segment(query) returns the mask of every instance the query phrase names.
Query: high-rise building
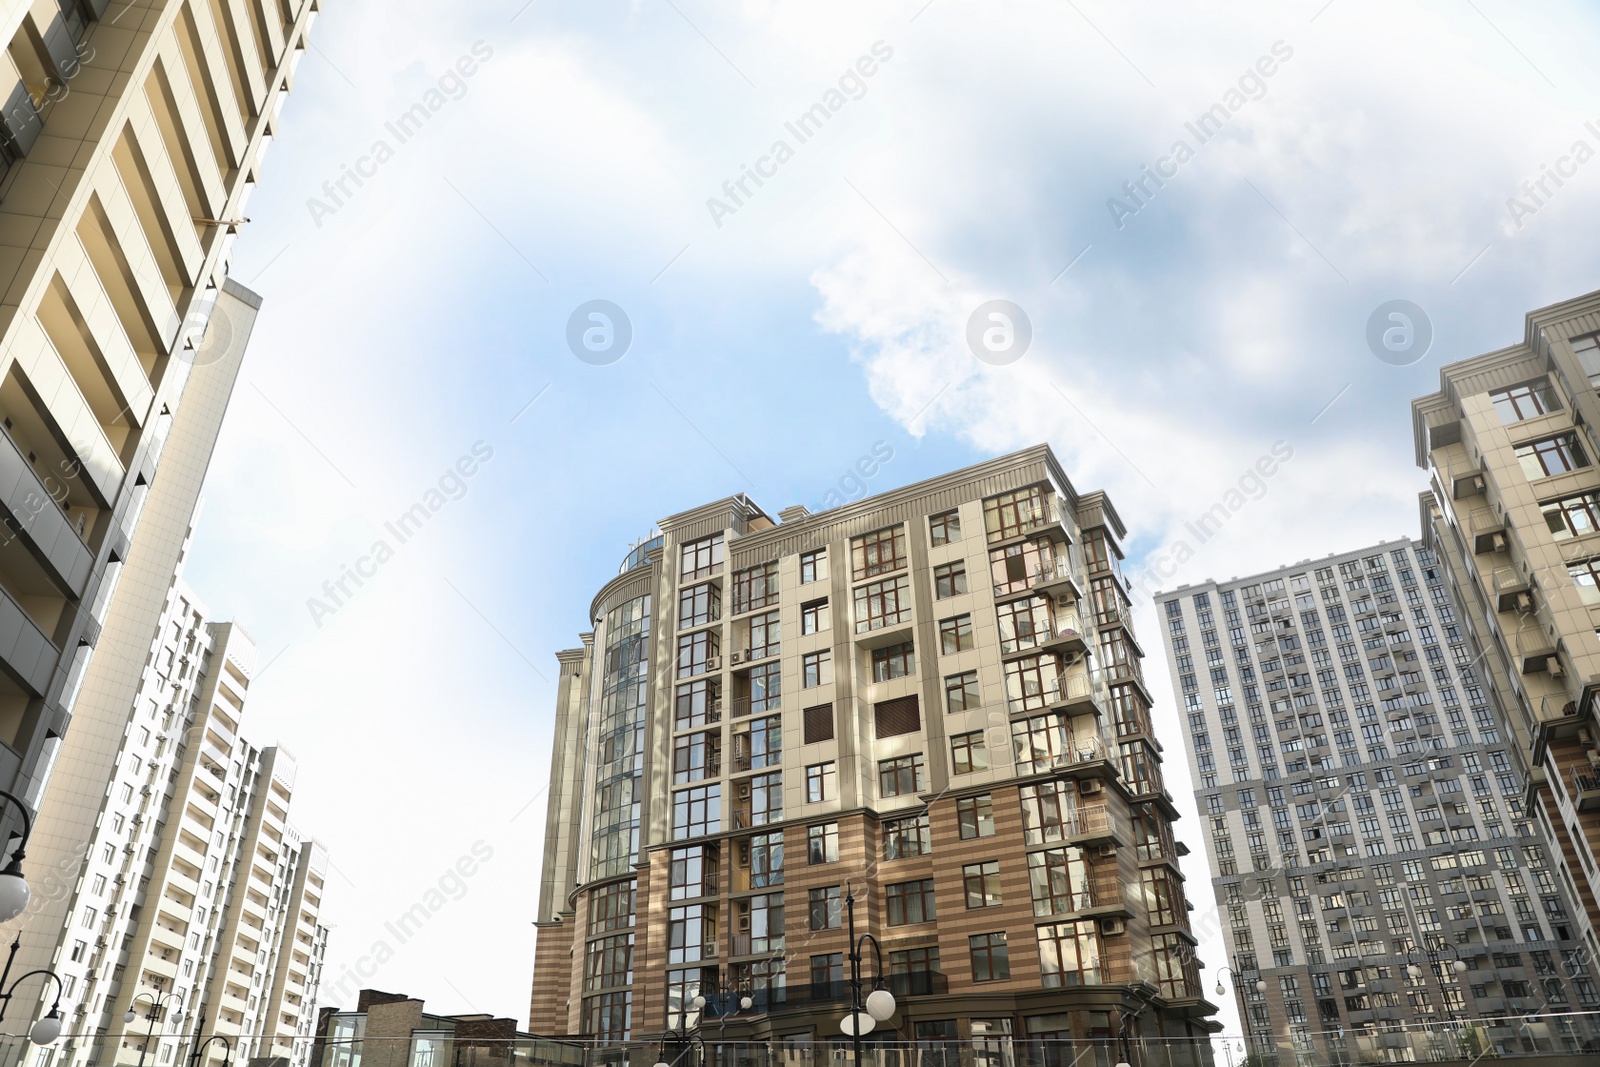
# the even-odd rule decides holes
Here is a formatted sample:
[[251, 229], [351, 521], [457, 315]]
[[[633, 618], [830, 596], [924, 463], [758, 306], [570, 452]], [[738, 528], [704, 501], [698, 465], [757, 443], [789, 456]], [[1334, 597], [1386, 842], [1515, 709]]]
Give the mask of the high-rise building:
[[[295, 776], [294, 759], [280, 747], [257, 748], [239, 735], [255, 661], [255, 646], [235, 624], [209, 622], [193, 591], [173, 579], [140, 671], [140, 685], [125, 711], [114, 763], [106, 775], [86, 766], [77, 731], [70, 735], [40, 814], [42, 824], [83, 834], [75, 850], [40, 849], [52, 878], [42, 905], [25, 916], [23, 938], [32, 957], [44, 943], [51, 949], [38, 963], [62, 976], [67, 1026], [59, 1047], [38, 1050], [34, 1064], [65, 1066], [147, 1062], [152, 1067], [188, 1061], [189, 1039], [205, 1014], [204, 1034], [229, 1037], [238, 1063], [255, 1056], [307, 1062], [327, 931], [318, 921], [327, 862], [322, 846], [301, 836], [287, 821]], [[68, 793], [66, 782], [100, 780], [96, 794]], [[205, 1064], [226, 1062], [219, 1042], [206, 1046]]]
[[[8, 43], [0, 62], [0, 473], [4, 528], [0, 561], [0, 786], [37, 805], [92, 651], [100, 641], [107, 597], [129, 548], [145, 493], [158, 481], [158, 460], [173, 420], [187, 404], [191, 372], [223, 339], [197, 340], [202, 323], [212, 323], [232, 244], [318, 0], [251, 2], [171, 0], [116, 4], [108, 0], [36, 0], [0, 4], [0, 31]], [[0, 828], [18, 828], [20, 813], [7, 807]]]
[[817, 514], [793, 506], [773, 519], [742, 495], [666, 518], [592, 600], [583, 648], [563, 652], [530, 1021], [535, 1032], [639, 1040], [680, 1025], [715, 1024], [730, 1040], [837, 1041], [847, 1008], [848, 897], [853, 894], [855, 932], [878, 938], [884, 975], [899, 1011], [868, 1039], [950, 1041], [1008, 1056], [1012, 1043], [1173, 1038], [1176, 1062], [1210, 1062], [1211, 1006], [1203, 998], [1162, 766], [1120, 564], [1125, 527], [1104, 493], [1077, 491], [1044, 445]]
[[[1450, 1052], [1577, 1050], [1600, 1037], [1594, 1021], [1600, 998], [1582, 940], [1583, 922], [1558, 874], [1558, 861], [1524, 803], [1528, 775], [1443, 569], [1431, 549], [1404, 539], [1229, 581], [1191, 584], [1157, 597], [1206, 838], [1212, 881], [1243, 1023], [1253, 1052], [1279, 1063], [1341, 1063], [1437, 1057], [1439, 1023], [1464, 1026]], [[1537, 1032], [1523, 1023], [1525, 1014], [1540, 1014]]]
[[1600, 444], [1594, 429], [1600, 422], [1600, 297], [1600, 291], [1528, 314], [1521, 342], [1441, 369], [1441, 391], [1412, 403], [1417, 462], [1432, 474], [1432, 493], [1423, 500], [1422, 528], [1439, 551], [1460, 601], [1503, 687], [1509, 726], [1531, 769], [1529, 811], [1554, 846], [1557, 877], [1584, 907], [1583, 926], [1590, 960], [1600, 958], [1600, 724], [1600, 492]]

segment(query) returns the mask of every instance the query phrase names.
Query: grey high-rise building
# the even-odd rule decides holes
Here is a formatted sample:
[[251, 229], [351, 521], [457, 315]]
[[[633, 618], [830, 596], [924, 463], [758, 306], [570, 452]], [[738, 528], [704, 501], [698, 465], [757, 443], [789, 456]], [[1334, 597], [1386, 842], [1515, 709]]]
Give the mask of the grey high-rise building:
[[1437, 1058], [1441, 1039], [1453, 1058], [1470, 1058], [1487, 1049], [1579, 1051], [1600, 1038], [1591, 1015], [1600, 999], [1581, 941], [1582, 922], [1551, 862], [1551, 850], [1523, 805], [1528, 773], [1438, 561], [1428, 547], [1404, 539], [1242, 578], [1185, 586], [1157, 597], [1176, 700], [1180, 705], [1214, 888], [1241, 1015], [1252, 1052], [1279, 1064]]

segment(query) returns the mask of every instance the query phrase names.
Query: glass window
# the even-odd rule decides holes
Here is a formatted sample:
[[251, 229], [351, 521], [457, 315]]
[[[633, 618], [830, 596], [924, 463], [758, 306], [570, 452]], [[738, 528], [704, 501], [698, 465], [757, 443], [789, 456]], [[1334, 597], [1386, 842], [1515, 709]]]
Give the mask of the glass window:
[[[698, 845], [685, 848], [672, 850], [669, 859], [669, 898], [673, 900], [689, 899], [715, 895], [718, 891], [717, 873], [718, 863], [718, 851], [716, 846]], [[630, 902], [630, 925], [632, 906]]]
[[814, 865], [837, 862], [839, 857], [838, 826], [836, 822], [811, 825], [807, 829], [808, 853], [808, 864]]
[[952, 774], [965, 774], [988, 768], [987, 749], [982, 731], [978, 731], [952, 736]]
[[778, 833], [757, 833], [749, 842], [750, 889], [769, 889], [784, 884], [784, 836], [780, 829]]
[[908, 641], [872, 650], [872, 665], [874, 682], [882, 682], [911, 675], [915, 671], [914, 643]]
[[974, 980], [978, 982], [1002, 980], [1011, 978], [1005, 932], [996, 932], [968, 937]]
[[680, 591], [679, 608], [679, 628], [684, 629], [709, 623], [720, 619], [720, 590], [717, 585], [708, 583], [685, 588]]
[[959, 513], [956, 509], [933, 516], [929, 518], [931, 545], [937, 547], [961, 540], [961, 531]]
[[978, 676], [975, 670], [945, 678], [945, 684], [948, 712], [956, 712], [974, 710], [980, 706]]
[[924, 787], [924, 759], [921, 753], [879, 761], [880, 796], [887, 797], [912, 794], [922, 791]]
[[831, 650], [822, 650], [806, 654], [802, 658], [803, 688], [811, 688], [832, 683]]
[[1569, 564], [1569, 573], [1577, 589], [1581, 601], [1586, 604], [1600, 604], [1600, 558]]
[[1541, 508], [1549, 529], [1554, 539], [1561, 540], [1594, 533], [1600, 526], [1600, 495], [1591, 491], [1577, 495], [1541, 504]]
[[680, 839], [714, 833], [720, 831], [720, 783], [677, 791], [673, 793], [673, 839]]
[[1051, 626], [1049, 602], [1043, 597], [1036, 596], [1003, 603], [997, 606], [997, 611], [1002, 653], [1007, 654], [1032, 648], [1049, 639]]
[[883, 820], [882, 826], [885, 861], [923, 855], [931, 853], [931, 826], [929, 817], [925, 812], [913, 817]]
[[674, 729], [684, 730], [716, 723], [721, 720], [720, 691], [715, 681], [701, 680], [677, 688]]
[[1553, 388], [1546, 378], [1535, 382], [1526, 383], [1490, 393], [1491, 400], [1503, 424], [1510, 424], [1559, 410], [1559, 402]]
[[746, 654], [750, 660], [765, 659], [781, 655], [779, 613], [774, 611], [750, 618], [750, 643]]
[[821, 632], [830, 629], [830, 616], [829, 601], [825, 598], [802, 604], [801, 613], [801, 634], [811, 634]]
[[777, 605], [779, 592], [778, 567], [777, 562], [770, 562], [735, 573], [733, 585], [733, 610], [735, 614]]
[[837, 799], [836, 764], [834, 760], [806, 767], [807, 803], [817, 803]]
[[899, 525], [856, 538], [852, 542], [852, 580], [859, 581], [903, 569], [907, 564], [905, 531], [903, 526]]
[[682, 735], [674, 739], [673, 764], [673, 784], [687, 784], [720, 775], [720, 751], [721, 735], [719, 731], [706, 732]]
[[[831, 999], [844, 993], [844, 956], [841, 952], [810, 956], [811, 981], [814, 999]], [[797, 1059], [785, 1055], [784, 1062], [793, 1063]], [[809, 1056], [805, 1056], [802, 1061], [809, 1061]]]
[[857, 587], [854, 592], [855, 616], [855, 629], [858, 634], [908, 622], [911, 617], [911, 601], [908, 576], [901, 576]]
[[1525, 474], [1530, 480], [1534, 480], [1567, 472], [1590, 465], [1574, 434], [1565, 433], [1518, 446], [1515, 451]]
[[972, 615], [967, 614], [939, 621], [939, 630], [942, 654], [954, 654], [972, 649], [975, 644], [973, 632]]
[[933, 879], [932, 878], [889, 885], [885, 888], [886, 924], [892, 926], [907, 925], [934, 921], [936, 917]]
[[808, 913], [809, 929], [815, 931], [840, 928], [842, 915], [842, 898], [840, 886], [833, 886], [808, 890]]
[[629, 879], [621, 882], [613, 883], [595, 891], [589, 897], [590, 904], [588, 934], [592, 935], [633, 926], [635, 921], [635, 907], [636, 879]]
[[1570, 343], [1584, 373], [1587, 377], [1591, 387], [1600, 388], [1600, 335], [1593, 334], [1573, 339]]
[[677, 677], [684, 678], [706, 673], [710, 668], [710, 661], [719, 653], [719, 639], [716, 630], [704, 630], [689, 634], [678, 637], [678, 662]]
[[983, 794], [976, 796], [957, 799], [959, 835], [961, 839], [970, 839], [993, 836], [995, 832], [991, 794]]
[[934, 568], [936, 598], [942, 599], [964, 594], [968, 591], [965, 563], [960, 561], [938, 566]]
[[828, 579], [827, 553], [825, 549], [805, 553], [800, 556], [800, 584], [808, 584]]
[[969, 909], [989, 907], [997, 907], [1002, 904], [998, 861], [987, 861], [963, 866], [963, 880], [966, 898], [966, 904]]
[[999, 495], [984, 502], [985, 523], [987, 539], [991, 544], [1032, 531], [1049, 520], [1049, 508], [1045, 490], [1041, 485]]
[[680, 582], [693, 580], [721, 573], [724, 560], [724, 534], [719, 534], [683, 545], [680, 550]]

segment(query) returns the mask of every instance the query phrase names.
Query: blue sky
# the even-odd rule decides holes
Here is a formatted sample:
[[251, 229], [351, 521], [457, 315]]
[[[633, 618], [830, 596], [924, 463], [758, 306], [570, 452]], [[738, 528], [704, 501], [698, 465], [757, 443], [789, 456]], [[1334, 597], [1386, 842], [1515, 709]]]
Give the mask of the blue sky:
[[[656, 518], [741, 490], [772, 512], [797, 502], [817, 509], [880, 440], [895, 452], [868, 486], [876, 492], [1047, 439], [1082, 489], [1108, 489], [1129, 525], [1132, 570], [1161, 555], [1277, 441], [1295, 453], [1231, 524], [1165, 585], [1248, 572], [1418, 531], [1408, 401], [1436, 387], [1438, 365], [1518, 341], [1525, 311], [1600, 287], [1600, 247], [1578, 237], [1600, 203], [1600, 160], [1563, 163], [1580, 140], [1600, 150], [1593, 14], [1578, 4], [1311, 2], [1061, 3], [1026, 0], [570, 0], [338, 0], [318, 22], [237, 250], [235, 274], [266, 301], [213, 470], [187, 576], [217, 613], [238, 618], [262, 648], [248, 721], [300, 757], [296, 819], [333, 852], [331, 984], [480, 839], [494, 858], [369, 980], [445, 1008], [526, 1016], [557, 651], [575, 644], [593, 594]], [[315, 619], [307, 606], [475, 445], [493, 456], [338, 612]], [[1033, 347], [1006, 367], [977, 361], [963, 339], [973, 309], [994, 298], [1016, 302], [1032, 321]], [[634, 329], [627, 355], [607, 367], [579, 361], [564, 342], [572, 310], [595, 298], [621, 305]], [[1394, 298], [1414, 301], [1432, 323], [1432, 348], [1409, 367], [1380, 362], [1364, 339], [1369, 315]], [[785, 129], [876, 49], [882, 58], [805, 144]], [[706, 204], [782, 138], [794, 153], [729, 216]], [[403, 145], [385, 127], [432, 92], [439, 108]], [[1145, 203], [1131, 204], [1122, 188], [1150, 165], [1173, 175]], [[358, 164], [373, 174], [329, 212], [324, 185]], [[1202, 147], [1187, 126], [1220, 102], [1227, 119]], [[1558, 164], [1572, 175], [1531, 201], [1522, 184]], [[1206, 900], [1202, 850], [1191, 819], [1191, 886]], [[1181, 138], [1199, 150], [1175, 171], [1164, 160]], [[382, 138], [394, 153], [376, 168], [361, 162]], [[1185, 788], [1176, 748], [1168, 746], [1176, 793]]]

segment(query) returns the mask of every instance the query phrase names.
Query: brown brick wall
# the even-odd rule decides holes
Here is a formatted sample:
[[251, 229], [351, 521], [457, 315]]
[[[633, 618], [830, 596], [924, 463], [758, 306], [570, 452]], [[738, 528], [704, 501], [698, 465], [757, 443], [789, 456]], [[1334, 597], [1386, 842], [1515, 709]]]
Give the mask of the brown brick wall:
[[582, 964], [573, 954], [574, 924], [571, 920], [558, 924], [540, 924], [537, 931], [533, 983], [529, 1017], [529, 1032], [542, 1035], [555, 1035], [570, 1033], [567, 1006], [574, 963]]

